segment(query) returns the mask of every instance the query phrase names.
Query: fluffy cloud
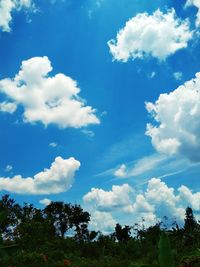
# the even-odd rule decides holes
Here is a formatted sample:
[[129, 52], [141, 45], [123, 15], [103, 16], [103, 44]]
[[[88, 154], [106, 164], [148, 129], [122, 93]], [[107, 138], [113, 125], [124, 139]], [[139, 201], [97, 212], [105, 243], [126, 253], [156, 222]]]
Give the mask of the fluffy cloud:
[[195, 6], [198, 10], [196, 17], [196, 26], [199, 27], [200, 25], [200, 0], [187, 0], [186, 4], [186, 8], [188, 6]]
[[29, 9], [33, 7], [34, 6], [32, 2], [32, 0], [1, 0], [0, 3], [0, 29], [5, 32], [10, 32], [10, 24], [12, 20], [12, 12], [15, 10], [19, 11], [25, 8], [25, 9]]
[[93, 188], [92, 187], [91, 191], [84, 196], [83, 199], [85, 203], [90, 203], [94, 204], [98, 208], [97, 209], [105, 211], [105, 210], [113, 208], [118, 208], [122, 206], [125, 206], [131, 203], [130, 196], [133, 190], [132, 189], [128, 184], [124, 184], [120, 186], [114, 185], [113, 185], [111, 191], [104, 191], [103, 189]]
[[5, 102], [0, 103], [0, 111], [2, 112], [6, 112], [12, 114], [16, 111], [17, 107], [18, 106], [14, 103], [10, 102], [3, 101]]
[[[126, 223], [131, 225], [135, 223], [140, 223], [145, 219], [145, 226], [149, 226], [159, 221], [163, 220], [163, 216], [167, 216], [170, 222], [174, 222], [175, 219], [179, 223], [183, 223], [184, 218], [185, 214], [185, 207], [190, 206], [196, 213], [200, 212], [200, 192], [194, 193], [187, 187], [182, 185], [176, 192], [173, 188], [168, 187], [166, 183], [157, 178], [153, 178], [149, 180], [146, 190], [141, 191], [137, 194], [130, 196], [124, 200], [124, 194], [115, 194], [115, 199], [113, 196], [113, 191], [105, 191], [101, 189], [92, 190], [87, 194], [83, 198], [87, 204], [89, 200], [93, 205], [93, 209], [102, 212], [109, 212], [109, 216], [115, 221], [116, 210], [117, 212], [117, 216], [119, 219], [119, 213], [123, 222], [126, 221]], [[121, 189], [125, 186], [122, 184]], [[129, 185], [129, 189], [131, 192], [131, 188]], [[95, 222], [95, 215], [93, 219]], [[116, 220], [121, 223], [117, 218]], [[103, 218], [101, 221], [103, 222]]]
[[41, 202], [41, 204], [46, 206], [50, 204], [51, 202], [51, 200], [47, 198], [45, 198], [39, 201], [40, 204]]
[[52, 77], [48, 75], [52, 70], [51, 63], [47, 57], [35, 57], [22, 62], [21, 68], [19, 72], [13, 79], [9, 78], [0, 80], [0, 92], [5, 94], [8, 99], [13, 102], [13, 104], [23, 107], [24, 111], [23, 115], [26, 122], [41, 122], [45, 125], [53, 123], [63, 128], [68, 127], [73, 127], [77, 128], [91, 124], [98, 124], [100, 120], [96, 117], [94, 108], [85, 105], [85, 101], [78, 96], [80, 90], [76, 82], [69, 77], [60, 73]]
[[125, 177], [127, 172], [126, 171], [126, 165], [125, 164], [121, 164], [119, 168], [114, 172], [114, 175], [117, 177]]
[[[148, 186], [146, 191], [143, 195], [146, 202], [152, 207], [154, 215], [156, 212], [156, 216], [160, 219], [166, 216], [173, 219], [174, 218], [177, 220], [183, 220], [185, 211], [185, 207], [183, 207], [182, 203], [178, 202], [173, 188], [169, 188], [166, 184], [159, 179], [154, 178], [149, 181]], [[138, 208], [137, 202], [135, 208]], [[137, 212], [140, 211], [140, 207], [137, 211]], [[147, 209], [146, 212], [150, 212]]]
[[188, 41], [192, 38], [192, 33], [189, 28], [189, 24], [188, 20], [182, 20], [177, 18], [174, 8], [165, 14], [159, 10], [156, 10], [151, 16], [146, 13], [142, 13], [138, 14], [127, 22], [124, 28], [119, 31], [117, 35], [116, 40], [113, 39], [108, 42], [109, 47], [114, 59], [120, 61], [126, 62], [130, 59], [142, 58], [149, 55], [156, 58], [160, 60], [165, 60], [169, 56], [173, 54], [178, 50], [187, 47]]
[[20, 175], [17, 175], [11, 178], [7, 177], [8, 178], [0, 177], [0, 190], [4, 190], [20, 194], [53, 194], [63, 192], [69, 190], [72, 185], [74, 178], [75, 172], [80, 168], [80, 162], [74, 159], [75, 158], [64, 159], [61, 157], [56, 157], [54, 162], [52, 163], [50, 168], [38, 173], [32, 177], [24, 178]]
[[192, 207], [194, 210], [199, 211], [200, 209], [200, 192], [195, 193], [193, 194], [191, 190], [185, 186], [182, 185], [178, 190], [179, 192], [178, 201], [182, 202], [183, 204], [184, 202], [184, 206], [192, 206]]
[[105, 234], [107, 234], [113, 231], [117, 223], [117, 221], [113, 219], [112, 215], [109, 213], [107, 212], [95, 211], [91, 213], [91, 215], [90, 228], [96, 231], [100, 231], [104, 233]]
[[152, 115], [156, 122], [154, 126], [151, 124], [147, 124], [147, 129], [146, 134], [151, 137], [153, 146], [155, 147], [157, 151], [171, 155], [179, 155], [183, 156], [187, 158], [193, 162], [200, 162], [200, 119], [199, 121], [200, 113], [200, 73], [197, 73], [195, 78], [191, 80], [180, 86], [172, 92], [168, 94], [161, 94], [158, 99], [155, 103], [146, 103], [146, 107], [149, 113]]

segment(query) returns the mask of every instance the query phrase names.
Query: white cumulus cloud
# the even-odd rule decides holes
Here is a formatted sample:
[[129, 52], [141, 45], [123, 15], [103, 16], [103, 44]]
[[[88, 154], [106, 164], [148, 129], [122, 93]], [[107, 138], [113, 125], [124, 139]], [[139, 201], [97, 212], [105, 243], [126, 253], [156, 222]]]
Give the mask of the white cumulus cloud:
[[124, 184], [120, 186], [116, 185], [113, 185], [111, 191], [106, 191], [102, 189], [94, 188], [83, 197], [84, 202], [90, 204], [95, 204], [97, 208], [97, 209], [105, 211], [105, 210], [110, 209], [114, 207], [118, 208], [122, 206], [128, 205], [130, 202], [130, 194], [131, 194], [133, 190], [128, 184]]
[[[148, 181], [146, 189], [135, 191], [129, 185], [129, 190], [135, 193], [133, 194], [127, 193], [128, 196], [124, 200], [124, 194], [117, 194], [113, 197], [114, 190], [108, 191], [100, 189], [92, 190], [83, 197], [84, 202], [92, 204], [92, 207], [87, 206], [93, 211], [104, 212], [108, 214], [109, 218], [120, 223], [124, 223], [131, 225], [135, 223], [142, 223], [145, 219], [144, 225], [147, 227], [162, 220], [166, 215], [170, 224], [175, 221], [181, 224], [184, 222], [185, 212], [186, 207], [190, 206], [196, 215], [200, 212], [200, 192], [193, 193], [191, 189], [183, 185], [176, 190], [172, 187], [169, 186], [159, 178], [153, 178]], [[103, 216], [99, 218], [103, 225], [104, 220]], [[124, 185], [120, 188], [123, 189]], [[95, 215], [94, 217], [94, 223], [95, 221]], [[98, 224], [99, 219], [97, 221]]]
[[111, 54], [113, 55], [113, 59], [120, 61], [126, 62], [130, 59], [143, 58], [146, 56], [151, 56], [156, 58], [160, 60], [165, 60], [169, 56], [173, 54], [177, 51], [183, 48], [187, 48], [188, 42], [192, 37], [192, 33], [189, 27], [189, 20], [182, 20], [177, 17], [174, 9], [169, 10], [166, 14], [157, 9], [152, 15], [145, 13], [139, 13], [134, 17], [127, 21], [125, 27], [120, 30], [117, 35], [116, 40], [113, 39], [108, 42]]
[[0, 103], [0, 111], [2, 112], [6, 112], [12, 114], [16, 111], [17, 107], [18, 106], [14, 103], [10, 102], [3, 101], [5, 102]]
[[86, 106], [84, 100], [79, 97], [80, 90], [76, 81], [66, 75], [59, 73], [52, 77], [48, 75], [52, 70], [51, 62], [48, 57], [36, 57], [23, 61], [19, 72], [16, 74], [14, 78], [7, 78], [0, 80], [0, 92], [6, 95], [6, 97], [12, 101], [15, 105], [22, 106], [24, 110], [23, 117], [24, 117], [24, 121], [32, 123], [37, 122], [42, 122], [45, 126], [49, 124], [55, 124], [62, 128], [71, 127], [77, 128], [91, 124], [99, 124], [100, 122], [95, 114], [95, 110], [90, 106]]
[[146, 107], [148, 111], [153, 117], [155, 120], [155, 125], [147, 124], [147, 129], [146, 134], [151, 137], [153, 146], [155, 147], [157, 151], [171, 155], [180, 155], [187, 158], [193, 162], [200, 162], [200, 90], [200, 73], [197, 73], [195, 78], [191, 80], [180, 86], [176, 89], [170, 93], [161, 94], [158, 99], [154, 104], [150, 102], [146, 103]]
[[50, 204], [51, 202], [51, 200], [47, 198], [45, 198], [39, 201], [40, 204], [41, 202], [41, 204], [46, 206]]
[[0, 3], [0, 29], [5, 32], [10, 32], [11, 28], [10, 29], [10, 24], [12, 20], [12, 12], [15, 11], [19, 11], [23, 9], [29, 9], [34, 7], [32, 0], [1, 0]]
[[66, 159], [61, 158], [63, 157], [56, 157], [54, 162], [51, 165], [49, 169], [45, 169], [42, 171], [36, 174], [32, 177], [24, 178], [21, 175], [17, 175], [13, 177], [0, 177], [0, 191], [4, 190], [15, 193], [22, 194], [50, 194], [64, 192], [70, 189], [73, 183], [74, 179], [75, 172], [80, 168], [80, 162], [71, 157], [72, 158]]
[[196, 17], [196, 26], [199, 27], [200, 25], [200, 0], [187, 0], [186, 4], [186, 8], [188, 6], [194, 6], [198, 9]]
[[107, 212], [95, 211], [91, 213], [91, 217], [90, 226], [91, 229], [96, 231], [100, 231], [105, 234], [107, 234], [113, 231], [117, 223], [117, 222], [112, 216], [109, 212]]

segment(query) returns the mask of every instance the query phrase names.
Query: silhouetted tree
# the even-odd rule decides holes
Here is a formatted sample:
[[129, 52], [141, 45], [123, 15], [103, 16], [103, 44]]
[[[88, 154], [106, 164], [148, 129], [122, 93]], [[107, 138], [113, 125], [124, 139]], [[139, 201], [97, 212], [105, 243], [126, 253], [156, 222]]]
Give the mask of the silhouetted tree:
[[185, 221], [184, 226], [185, 233], [186, 232], [193, 232], [197, 226], [198, 225], [196, 220], [193, 214], [193, 212], [192, 208], [188, 207], [186, 209], [184, 223]]
[[115, 231], [115, 235], [117, 240], [122, 243], [126, 243], [130, 238], [130, 232], [131, 228], [130, 226], [126, 226], [122, 227], [120, 224], [116, 224]]
[[55, 227], [55, 231], [57, 234], [59, 236], [63, 238], [68, 230], [73, 227], [72, 220], [72, 208], [71, 204], [66, 204], [62, 202], [51, 202], [44, 210], [44, 214], [46, 215], [46, 219]]
[[188, 207], [186, 208], [185, 217], [185, 221], [183, 229], [184, 234], [183, 236], [184, 240], [184, 244], [185, 246], [189, 246], [191, 247], [196, 246], [194, 245], [198, 243], [199, 236], [198, 238], [199, 232], [199, 226], [193, 214], [193, 212], [192, 208]]
[[80, 205], [74, 205], [73, 207], [72, 205], [72, 210], [71, 223], [74, 227], [75, 225], [75, 231], [76, 233], [75, 238], [80, 241], [87, 240], [89, 236], [89, 232], [87, 228], [88, 224], [90, 220], [90, 214], [82, 209]]
[[10, 198], [8, 194], [5, 195], [1, 197], [3, 198], [0, 201], [0, 235], [7, 238], [8, 236], [9, 238], [11, 234], [12, 236], [13, 230], [18, 222], [18, 218], [17, 218], [19, 213], [20, 207], [18, 204], [16, 204], [14, 200]]
[[15, 230], [15, 237], [18, 242], [25, 248], [39, 248], [45, 241], [50, 240], [55, 236], [55, 233], [54, 228], [50, 223], [49, 225], [48, 220], [45, 219], [41, 210], [36, 208], [32, 205], [25, 203], [23, 207], [21, 208], [20, 213], [18, 217], [18, 224]]

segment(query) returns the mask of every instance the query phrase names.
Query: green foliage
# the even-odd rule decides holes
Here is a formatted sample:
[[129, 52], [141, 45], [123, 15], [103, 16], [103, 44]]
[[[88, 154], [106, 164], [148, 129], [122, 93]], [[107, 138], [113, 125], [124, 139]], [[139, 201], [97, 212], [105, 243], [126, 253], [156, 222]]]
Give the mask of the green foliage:
[[161, 267], [174, 267], [174, 262], [172, 252], [170, 246], [170, 242], [168, 237], [166, 233], [164, 232], [162, 232], [159, 242], [159, 260]]

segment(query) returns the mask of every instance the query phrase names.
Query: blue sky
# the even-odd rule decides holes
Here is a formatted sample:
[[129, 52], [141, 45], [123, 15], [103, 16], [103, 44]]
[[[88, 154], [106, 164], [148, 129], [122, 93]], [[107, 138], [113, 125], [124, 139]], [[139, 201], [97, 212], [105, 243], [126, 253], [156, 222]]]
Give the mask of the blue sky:
[[[199, 99], [200, 77], [196, 74], [200, 69], [199, 29], [200, 23], [200, 3], [196, 1], [160, 1], [69, 0], [41, 1], [33, 0], [0, 0], [0, 121], [1, 125], [0, 138], [0, 189], [2, 194], [8, 193], [19, 202], [30, 202], [41, 208], [50, 200], [60, 200], [79, 203], [92, 213], [92, 228], [110, 231], [116, 222], [133, 224], [143, 216], [149, 224], [163, 218], [163, 207], [169, 218], [183, 220], [184, 208], [188, 205], [192, 206], [197, 215], [200, 210], [199, 164], [200, 160], [200, 104]], [[147, 133], [147, 123], [153, 124]]]

